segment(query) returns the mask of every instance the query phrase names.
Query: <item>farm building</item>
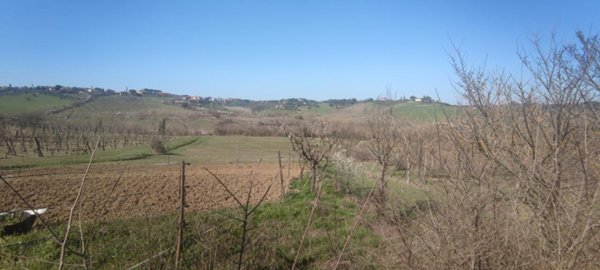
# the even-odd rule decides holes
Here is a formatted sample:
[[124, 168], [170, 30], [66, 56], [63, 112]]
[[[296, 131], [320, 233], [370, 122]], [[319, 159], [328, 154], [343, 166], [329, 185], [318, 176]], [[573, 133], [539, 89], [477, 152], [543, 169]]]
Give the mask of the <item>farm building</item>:
[[149, 89], [142, 89], [138, 92], [142, 95], [159, 95], [163, 92], [161, 90]]

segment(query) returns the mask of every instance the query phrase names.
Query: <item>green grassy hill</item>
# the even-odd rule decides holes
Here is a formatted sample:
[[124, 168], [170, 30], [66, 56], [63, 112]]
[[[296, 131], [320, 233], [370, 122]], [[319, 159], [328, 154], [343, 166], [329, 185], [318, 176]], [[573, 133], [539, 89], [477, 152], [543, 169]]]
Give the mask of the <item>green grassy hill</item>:
[[[288, 110], [272, 108], [259, 111], [255, 115], [260, 117], [271, 116], [283, 116], [292, 117], [296, 116], [309, 117], [316, 117], [323, 120], [342, 121], [366, 121], [371, 114], [377, 109], [378, 104], [374, 102], [360, 102], [353, 105], [339, 108], [333, 107], [325, 102], [320, 102], [318, 107], [313, 106], [309, 107], [307, 106], [301, 107], [297, 110]], [[385, 106], [392, 106], [394, 113], [397, 117], [421, 123], [432, 122], [436, 120], [443, 120], [446, 114], [452, 117], [458, 113], [459, 107], [450, 105], [436, 104], [429, 104], [413, 102], [397, 102]]]
[[[459, 107], [450, 105], [417, 103], [413, 102], [396, 102], [395, 104], [387, 105], [385, 106], [392, 106], [393, 108], [394, 115], [402, 119], [414, 121], [419, 123], [434, 122], [436, 119], [441, 120], [445, 119], [444, 112], [450, 116], [454, 116], [458, 113]], [[320, 113], [320, 118], [328, 120], [345, 121], [366, 121], [373, 112], [376, 111], [379, 105], [374, 102], [362, 102], [350, 106], [337, 109], [325, 104], [323, 105], [329, 108], [319, 108], [315, 111]]]
[[198, 111], [188, 110], [176, 105], [167, 104], [164, 98], [154, 97], [110, 96], [102, 96], [81, 106], [70, 109], [53, 116], [55, 121], [64, 121], [65, 119], [71, 123], [96, 123], [100, 121], [106, 126], [114, 124], [116, 125], [140, 129], [150, 130], [154, 130], [158, 127], [158, 123], [165, 117], [167, 120], [167, 130], [178, 132], [183, 132], [192, 134], [212, 132], [215, 123], [215, 119], [206, 113]]
[[436, 120], [444, 120], [447, 114], [450, 118], [456, 116], [459, 112], [459, 107], [455, 106], [438, 104], [426, 104], [422, 103], [408, 102], [409, 103], [404, 103], [394, 106], [394, 114], [399, 117], [418, 122], [432, 122]]
[[65, 98], [54, 96], [39, 94], [22, 94], [18, 95], [4, 95], [0, 96], [0, 115], [10, 115], [22, 113], [39, 112], [44, 112], [70, 105], [76, 101], [75, 99]]
[[[60, 125], [67, 124], [73, 126], [87, 127], [92, 126], [115, 127], [121, 130], [144, 130], [148, 132], [155, 132], [160, 122], [165, 119], [168, 133], [174, 135], [193, 135], [208, 134], [213, 132], [217, 123], [224, 121], [232, 121], [238, 123], [244, 123], [262, 118], [282, 118], [317, 119], [327, 121], [354, 122], [366, 122], [380, 104], [376, 102], [359, 102], [350, 106], [338, 107], [331, 106], [326, 102], [321, 102], [307, 106], [302, 106], [294, 110], [276, 108], [277, 103], [268, 103], [266, 108], [252, 112], [248, 107], [236, 107], [218, 106], [214, 109], [200, 106], [189, 106], [187, 109], [178, 104], [173, 104], [171, 98], [157, 97], [115, 96], [99, 96], [90, 101], [54, 114], [47, 114], [47, 121]], [[0, 115], [7, 115], [31, 112], [47, 112], [53, 109], [63, 108], [77, 101], [76, 99], [65, 99], [54, 96], [43, 95], [24, 94], [0, 96]], [[456, 115], [460, 107], [448, 105], [419, 103], [413, 102], [394, 102], [384, 106], [392, 106], [395, 115], [399, 118], [419, 123], [432, 123], [436, 118], [441, 121], [445, 118], [444, 113], [452, 116]]]

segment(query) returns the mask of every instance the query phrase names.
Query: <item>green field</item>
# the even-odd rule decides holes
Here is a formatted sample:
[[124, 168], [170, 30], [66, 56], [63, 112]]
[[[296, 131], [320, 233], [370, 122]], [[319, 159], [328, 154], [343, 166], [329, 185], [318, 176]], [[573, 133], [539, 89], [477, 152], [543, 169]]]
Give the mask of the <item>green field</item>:
[[[327, 103], [321, 102], [318, 107], [302, 107], [294, 111], [274, 108], [262, 110], [256, 113], [257, 116], [301, 116], [305, 118], [310, 117], [316, 117], [324, 120], [343, 121], [347, 121], [351, 120], [366, 121], [371, 113], [375, 111], [379, 105], [374, 102], [361, 102], [349, 106], [338, 108], [332, 107]], [[451, 117], [456, 116], [460, 107], [450, 105], [418, 103], [417, 102], [395, 102], [384, 106], [389, 106], [393, 107], [394, 115], [401, 119], [414, 121], [421, 123], [433, 122], [436, 120], [445, 120], [445, 114]]]
[[[460, 107], [448, 105], [419, 103], [411, 102], [395, 102], [391, 104], [384, 105], [380, 105], [374, 102], [362, 102], [350, 106], [337, 109], [328, 105], [323, 103], [321, 107], [312, 109], [312, 114], [320, 119], [338, 121], [367, 121], [372, 114], [381, 106], [381, 108], [387, 108], [392, 107], [395, 116], [403, 120], [408, 120], [419, 123], [430, 123], [436, 120], [445, 120], [444, 112], [451, 117], [456, 116]], [[311, 110], [303, 109], [302, 112], [311, 112]]]
[[[94, 163], [117, 162], [127, 162], [133, 164], [151, 164], [172, 162], [182, 160], [199, 164], [227, 164], [236, 162], [245, 163], [254, 163], [260, 159], [264, 162], [277, 162], [277, 153], [281, 150], [283, 158], [287, 158], [292, 149], [287, 137], [259, 137], [237, 136], [198, 136], [196, 137], [181, 137], [173, 139], [165, 144], [170, 153], [166, 155], [156, 155], [148, 145], [137, 146], [113, 150], [99, 151], [94, 159]], [[11, 157], [0, 160], [0, 169], [50, 167], [80, 164], [86, 164], [89, 160], [89, 154], [48, 157]]]
[[299, 113], [304, 116], [318, 116], [327, 115], [335, 111], [336, 110], [333, 106], [332, 108], [328, 103], [322, 102], [320, 102], [318, 107], [301, 107]]
[[[275, 162], [277, 159], [277, 152], [281, 150], [283, 158], [287, 158], [292, 149], [287, 137], [260, 137], [238, 136], [209, 136], [204, 137], [192, 144], [174, 151], [173, 152], [177, 157], [201, 164], [223, 164], [236, 162], [239, 158], [240, 163], [253, 163], [261, 159], [265, 162]], [[156, 157], [163, 159], [165, 157]]]
[[445, 114], [452, 118], [458, 114], [459, 107], [447, 105], [435, 104], [427, 104], [419, 103], [410, 102], [406, 103], [402, 103], [394, 106], [394, 115], [395, 115], [401, 118], [418, 122], [433, 122], [437, 120], [441, 121], [445, 120]]
[[34, 112], [42, 112], [60, 108], [64, 106], [68, 106], [76, 101], [73, 99], [61, 98], [54, 96], [39, 94], [21, 94], [19, 95], [4, 95], [0, 96], [0, 114], [5, 115]]
[[162, 103], [162, 99], [157, 97], [145, 97], [123, 96], [102, 96], [96, 98], [94, 101], [72, 110], [73, 113], [82, 114], [90, 114], [103, 113], [108, 114], [118, 112], [130, 112], [152, 110], [163, 110], [168, 112], [177, 111], [182, 111], [185, 109], [178, 107], [169, 105]]

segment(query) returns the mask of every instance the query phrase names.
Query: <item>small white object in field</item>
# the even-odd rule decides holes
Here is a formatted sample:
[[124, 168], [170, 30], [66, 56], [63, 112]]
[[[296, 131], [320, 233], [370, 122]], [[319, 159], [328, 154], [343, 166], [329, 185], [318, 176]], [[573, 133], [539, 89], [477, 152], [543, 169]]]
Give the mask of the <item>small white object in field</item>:
[[30, 210], [26, 210], [22, 212], [29, 214], [30, 215], [39, 215], [44, 214], [47, 210], [47, 208], [41, 208], [40, 209]]

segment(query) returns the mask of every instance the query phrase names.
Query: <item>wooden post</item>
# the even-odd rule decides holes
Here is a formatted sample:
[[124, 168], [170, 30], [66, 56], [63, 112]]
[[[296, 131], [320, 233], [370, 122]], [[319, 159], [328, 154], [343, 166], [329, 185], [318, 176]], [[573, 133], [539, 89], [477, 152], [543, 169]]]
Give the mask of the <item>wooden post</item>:
[[[36, 144], [37, 150], [36, 149], [38, 156], [39, 157], [43, 157], [43, 154], [41, 145], [37, 137], [34, 137], [34, 140]], [[90, 152], [91, 154], [91, 149]], [[88, 146], [89, 148], [89, 145]]]
[[288, 152], [288, 157], [287, 166], [288, 170], [287, 177], [289, 180], [291, 176], [291, 163], [292, 165], [291, 161], [292, 163], [291, 156], [291, 152]]
[[304, 165], [301, 160], [301, 157], [299, 153], [298, 158], [298, 164], [300, 167], [300, 179], [303, 179]]
[[16, 156], [17, 155], [13, 145], [12, 146], [12, 142], [9, 139], [5, 138], [4, 137], [5, 145], [6, 143], [8, 153], [14, 156]]
[[426, 148], [426, 151], [424, 157], [424, 171], [423, 175], [424, 179], [424, 183], [427, 184], [427, 171], [428, 161], [430, 158], [431, 154], [428, 148]]
[[278, 151], [278, 155], [279, 169], [280, 178], [281, 186], [281, 197], [284, 198], [285, 198], [285, 192], [284, 181], [282, 169], [281, 155], [281, 151]]
[[239, 166], [240, 153], [239, 152], [239, 144], [236, 144], [236, 165]]
[[179, 189], [180, 197], [179, 218], [178, 225], [178, 229], [176, 243], [176, 252], [175, 269], [179, 269], [179, 262], [181, 257], [183, 237], [183, 231], [185, 223], [184, 219], [185, 197], [185, 166], [190, 164], [183, 161], [181, 162], [180, 177]]
[[408, 185], [410, 182], [410, 167], [411, 165], [408, 155], [406, 157], [407, 166], [406, 173], [406, 181]]

